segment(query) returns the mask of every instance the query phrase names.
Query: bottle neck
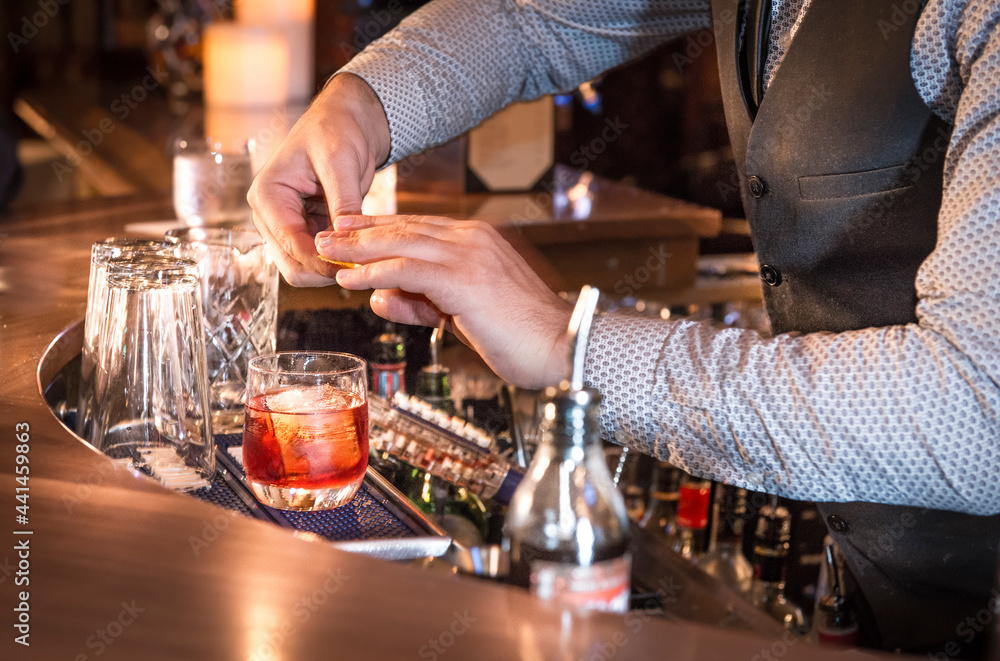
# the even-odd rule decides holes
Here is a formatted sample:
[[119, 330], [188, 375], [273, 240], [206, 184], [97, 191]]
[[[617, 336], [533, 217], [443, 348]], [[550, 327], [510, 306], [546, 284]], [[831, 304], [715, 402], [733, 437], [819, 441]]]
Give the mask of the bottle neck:
[[582, 401], [577, 401], [570, 397], [556, 398], [545, 403], [543, 420], [540, 426], [540, 448], [547, 448], [556, 455], [563, 455], [569, 458], [576, 458], [582, 461], [584, 456], [596, 452], [603, 456], [598, 420], [598, 408], [596, 401], [592, 402], [587, 398], [595, 396], [585, 392], [580, 393]]

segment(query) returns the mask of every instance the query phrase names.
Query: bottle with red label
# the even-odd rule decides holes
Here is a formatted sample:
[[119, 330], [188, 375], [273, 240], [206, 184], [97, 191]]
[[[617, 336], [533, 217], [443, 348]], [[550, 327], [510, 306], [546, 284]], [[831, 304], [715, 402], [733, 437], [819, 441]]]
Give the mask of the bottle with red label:
[[628, 548], [628, 522], [624, 501], [614, 484], [605, 462], [597, 427], [598, 393], [590, 388], [578, 391], [548, 389], [541, 441], [526, 475], [515, 492], [508, 511], [505, 532], [510, 554], [509, 582], [526, 587], [543, 599], [598, 610], [626, 612], [629, 604], [631, 563]]
[[403, 339], [394, 329], [392, 325], [388, 324], [384, 333], [380, 334], [373, 342], [372, 351], [369, 363], [371, 371], [371, 387], [370, 392], [391, 400], [395, 392], [405, 392], [405, 371], [406, 367], [405, 346]]
[[510, 571], [507, 582], [527, 587], [540, 598], [560, 605], [615, 612], [626, 612], [629, 606], [631, 559], [628, 549], [628, 521], [624, 500], [613, 481], [604, 458], [598, 425], [600, 393], [582, 384], [582, 359], [589, 319], [596, 301], [596, 290], [585, 287], [580, 299], [590, 304], [590, 311], [580, 315], [580, 302], [574, 316], [575, 323], [585, 322], [577, 335], [571, 321], [570, 344], [575, 345], [573, 377], [558, 388], [548, 388], [543, 401], [543, 420], [540, 426], [541, 439], [528, 471], [515, 492], [509, 506], [504, 532], [504, 544], [510, 553]]
[[678, 534], [674, 544], [674, 550], [688, 560], [694, 560], [706, 551], [708, 546], [708, 523], [711, 500], [712, 485], [710, 481], [703, 478], [686, 475], [682, 480], [679, 492], [677, 518]]

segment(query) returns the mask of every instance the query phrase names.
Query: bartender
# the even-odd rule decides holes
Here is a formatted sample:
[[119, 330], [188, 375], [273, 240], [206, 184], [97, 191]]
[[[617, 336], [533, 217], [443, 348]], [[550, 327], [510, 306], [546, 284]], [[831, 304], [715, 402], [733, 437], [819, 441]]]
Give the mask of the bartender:
[[[480, 223], [416, 217], [362, 217], [359, 206], [376, 168], [456, 136], [508, 103], [571, 88], [599, 73], [691, 31], [709, 29], [715, 33], [726, 116], [775, 337], [703, 324], [604, 315], [596, 319], [587, 353], [586, 380], [604, 394], [603, 431], [695, 474], [791, 498], [816, 501], [857, 583], [863, 630], [869, 644], [948, 657], [975, 657], [988, 641], [980, 616], [990, 604], [1000, 524], [1000, 456], [1000, 21], [1000, 0], [692, 0], [571, 2], [567, 0], [436, 0], [361, 53], [329, 82], [250, 189], [254, 218], [290, 284], [374, 290], [374, 311], [395, 321], [435, 325], [441, 317], [505, 379], [528, 388], [551, 384], [563, 376], [568, 308], [494, 231]], [[362, 264], [336, 271], [319, 257]]]

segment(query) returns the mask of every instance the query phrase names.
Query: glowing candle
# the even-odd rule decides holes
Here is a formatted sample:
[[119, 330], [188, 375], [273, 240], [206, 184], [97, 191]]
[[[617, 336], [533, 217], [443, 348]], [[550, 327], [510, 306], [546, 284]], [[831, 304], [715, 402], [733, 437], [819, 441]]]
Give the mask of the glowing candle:
[[204, 84], [206, 104], [210, 106], [225, 106], [266, 108], [283, 106], [287, 103], [289, 90], [289, 47], [285, 32], [263, 26], [245, 25], [229, 22], [215, 22], [206, 27], [204, 38]]
[[298, 101], [309, 99], [316, 93], [314, 78], [314, 21], [315, 7], [314, 0], [237, 0], [234, 7], [236, 20], [242, 24], [272, 26], [285, 32], [290, 49], [289, 78], [289, 98]]

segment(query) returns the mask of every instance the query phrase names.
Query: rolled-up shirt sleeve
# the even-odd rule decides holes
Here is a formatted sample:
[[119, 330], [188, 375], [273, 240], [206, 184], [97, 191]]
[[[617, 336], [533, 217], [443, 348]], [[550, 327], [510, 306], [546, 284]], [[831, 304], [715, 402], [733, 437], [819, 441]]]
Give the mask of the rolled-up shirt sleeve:
[[711, 26], [709, 0], [475, 0], [435, 0], [414, 13], [386, 35], [372, 43], [340, 70], [362, 77], [379, 96], [388, 117], [392, 142], [389, 163], [443, 142], [467, 130], [507, 104], [573, 88], [604, 71], [683, 34]]
[[932, 0], [924, 11], [914, 42], [912, 70], [919, 90], [932, 108], [955, 125], [946, 156], [943, 202], [938, 221], [938, 243], [917, 274], [917, 323], [839, 333], [784, 334], [768, 339], [752, 331], [714, 327], [698, 322], [669, 322], [608, 314], [596, 319], [587, 353], [587, 380], [604, 394], [603, 424], [606, 434], [700, 475], [797, 499], [824, 501], [871, 501], [924, 506], [981, 514], [1000, 513], [1000, 386], [1000, 93], [1000, 3], [983, 1], [955, 2]]

